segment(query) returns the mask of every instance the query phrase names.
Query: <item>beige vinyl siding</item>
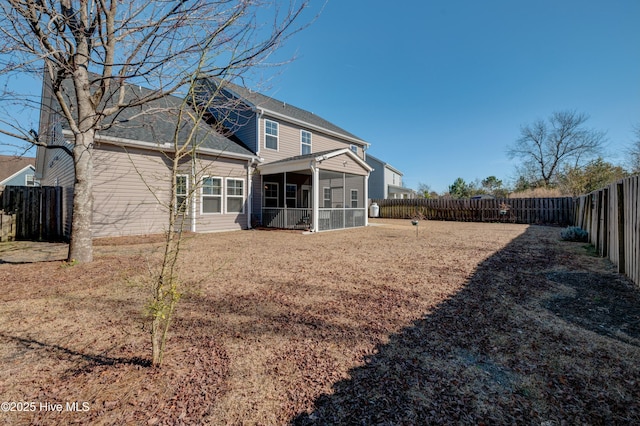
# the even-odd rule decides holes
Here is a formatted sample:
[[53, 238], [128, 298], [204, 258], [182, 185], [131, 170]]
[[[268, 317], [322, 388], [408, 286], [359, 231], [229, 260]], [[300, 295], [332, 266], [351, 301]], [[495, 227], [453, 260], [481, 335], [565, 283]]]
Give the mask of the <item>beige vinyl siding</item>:
[[170, 188], [170, 170], [163, 153], [155, 151], [129, 148], [125, 151], [122, 147], [100, 144], [94, 150], [94, 208], [92, 232], [95, 237], [154, 234], [164, 232], [168, 224], [168, 211]]
[[[350, 148], [352, 143], [314, 130], [284, 121], [267, 117], [263, 117], [260, 121], [260, 157], [264, 158], [266, 163], [292, 157], [301, 155], [301, 130], [309, 131], [312, 135], [312, 152], [318, 152], [337, 149]], [[271, 121], [278, 122], [278, 151], [265, 148], [265, 119]], [[358, 157], [363, 158], [363, 154], [362, 147], [359, 147]]]
[[346, 154], [343, 154], [338, 156], [330, 158], [321, 162], [319, 167], [323, 170], [329, 170], [359, 175], [363, 176], [368, 174], [367, 170], [363, 169], [362, 166]]
[[[93, 233], [94, 237], [152, 234], [165, 232], [168, 224], [168, 212], [171, 180], [170, 161], [163, 153], [152, 150], [129, 148], [125, 151], [122, 147], [102, 144], [94, 150], [94, 210]], [[197, 182], [190, 178], [189, 185], [189, 193], [195, 205], [190, 205], [183, 226], [185, 230], [191, 229], [192, 213], [195, 209], [195, 232], [206, 232], [245, 229], [247, 206], [242, 214], [233, 213], [229, 214], [224, 213], [226, 186], [226, 177], [241, 178], [244, 183], [244, 197], [246, 202], [247, 197], [246, 174], [247, 161], [233, 160], [216, 157], [200, 156], [195, 163]], [[215, 176], [223, 179], [223, 213], [201, 214], [201, 199], [200, 182], [203, 176]], [[191, 162], [187, 159], [180, 167], [180, 173], [191, 175]]]
[[[212, 176], [222, 178], [222, 213], [211, 213], [201, 214], [201, 198], [200, 183], [196, 191], [196, 232], [210, 232], [232, 230], [247, 229], [248, 197], [247, 172], [247, 161], [201, 156], [197, 162], [199, 182], [203, 176]], [[227, 195], [228, 178], [241, 179], [243, 183], [244, 212], [239, 214], [237, 213], [226, 213], [227, 205]]]

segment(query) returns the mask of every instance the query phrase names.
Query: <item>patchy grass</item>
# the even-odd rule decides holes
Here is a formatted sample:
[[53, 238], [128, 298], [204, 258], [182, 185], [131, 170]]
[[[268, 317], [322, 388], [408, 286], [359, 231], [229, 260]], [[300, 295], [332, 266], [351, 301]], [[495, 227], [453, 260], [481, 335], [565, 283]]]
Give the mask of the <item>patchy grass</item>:
[[[34, 247], [1, 251], [0, 275], [3, 291], [0, 297], [0, 393], [6, 401], [36, 401], [36, 411], [0, 413], [2, 422], [10, 424], [291, 424], [413, 424], [417, 423], [624, 424], [640, 422], [640, 350], [638, 289], [622, 278], [602, 259], [587, 256], [580, 243], [560, 242], [560, 228], [422, 221], [418, 237], [410, 221], [375, 220], [380, 226], [306, 236], [296, 232], [257, 231], [188, 235], [180, 269], [186, 295], [179, 305], [163, 369], [150, 369], [150, 335], [143, 314], [149, 290], [144, 284], [159, 255], [162, 240], [154, 237], [101, 240], [96, 246], [96, 262], [64, 268], [64, 253], [56, 261], [28, 263], [30, 250], [56, 257], [52, 250]], [[88, 412], [42, 411], [39, 404], [75, 402], [88, 402]]]

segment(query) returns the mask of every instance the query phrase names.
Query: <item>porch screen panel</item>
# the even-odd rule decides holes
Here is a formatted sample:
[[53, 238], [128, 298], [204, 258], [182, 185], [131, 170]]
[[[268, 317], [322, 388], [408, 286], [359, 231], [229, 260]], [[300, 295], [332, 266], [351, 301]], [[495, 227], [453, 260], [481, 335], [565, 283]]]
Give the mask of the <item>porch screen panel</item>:
[[321, 171], [319, 173], [320, 188], [323, 188], [320, 196], [324, 195], [325, 188], [329, 188], [328, 192], [330, 195], [330, 203], [326, 202], [328, 198], [324, 197], [325, 202], [323, 207], [330, 208], [344, 208], [344, 184], [343, 173], [339, 173], [330, 171]]
[[[365, 193], [364, 190], [364, 182], [365, 180], [363, 176], [345, 174], [345, 191], [347, 198], [347, 203], [346, 207], [355, 208], [364, 208], [366, 200], [364, 200]], [[357, 197], [354, 197], [354, 194], [357, 194]]]

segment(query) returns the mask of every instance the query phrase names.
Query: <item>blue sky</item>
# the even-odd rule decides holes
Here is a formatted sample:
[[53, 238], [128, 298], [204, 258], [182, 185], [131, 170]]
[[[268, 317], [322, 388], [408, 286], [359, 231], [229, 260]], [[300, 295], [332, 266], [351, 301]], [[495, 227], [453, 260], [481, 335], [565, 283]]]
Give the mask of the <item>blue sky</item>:
[[[494, 175], [506, 182], [515, 178], [514, 162], [507, 158], [506, 149], [519, 135], [520, 126], [548, 116], [555, 111], [571, 109], [590, 115], [589, 127], [607, 132], [608, 144], [605, 159], [615, 163], [624, 162], [623, 150], [634, 141], [633, 126], [640, 123], [640, 0], [412, 0], [392, 2], [386, 0], [329, 0], [318, 19], [312, 25], [289, 40], [273, 60], [284, 59], [295, 54], [295, 60], [279, 68], [267, 68], [259, 72], [269, 80], [260, 86], [263, 93], [311, 111], [371, 143], [369, 153], [389, 163], [403, 172], [405, 185], [414, 188], [423, 183], [442, 193], [459, 176], [468, 182]], [[319, 11], [324, 0], [314, 0], [306, 18]]]
[[393, 2], [378, 0], [329, 0], [318, 20], [286, 44], [282, 57], [296, 52], [296, 58], [268, 82], [267, 94], [320, 115], [369, 142], [369, 153], [403, 171], [405, 185], [414, 188], [421, 182], [442, 193], [459, 176], [468, 182], [494, 175], [506, 182], [515, 178], [514, 162], [507, 158], [506, 149], [519, 135], [521, 126], [560, 110], [574, 110], [591, 115], [586, 126], [607, 132], [608, 144], [605, 159], [615, 163], [624, 162], [622, 152], [634, 141], [633, 126], [640, 125], [640, 0], [482, 0], [418, 0]]

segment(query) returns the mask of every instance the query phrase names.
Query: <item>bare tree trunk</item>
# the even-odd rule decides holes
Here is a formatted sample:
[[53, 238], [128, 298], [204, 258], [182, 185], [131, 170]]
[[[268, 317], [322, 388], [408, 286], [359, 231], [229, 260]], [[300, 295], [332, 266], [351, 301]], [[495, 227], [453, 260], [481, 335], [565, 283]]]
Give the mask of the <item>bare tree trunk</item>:
[[93, 260], [92, 237], [92, 230], [91, 230], [93, 207], [92, 185], [93, 167], [93, 162], [91, 148], [93, 144], [94, 134], [93, 130], [89, 130], [88, 132], [76, 135], [75, 144], [73, 149], [75, 166], [75, 178], [71, 237], [68, 254], [68, 262], [72, 261], [82, 263], [90, 262]]

